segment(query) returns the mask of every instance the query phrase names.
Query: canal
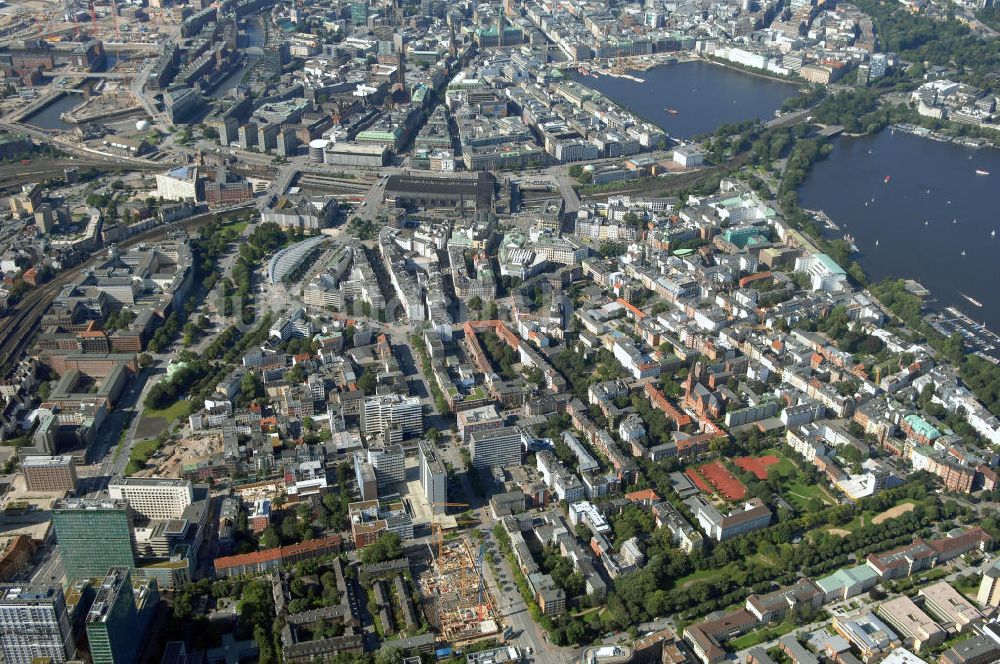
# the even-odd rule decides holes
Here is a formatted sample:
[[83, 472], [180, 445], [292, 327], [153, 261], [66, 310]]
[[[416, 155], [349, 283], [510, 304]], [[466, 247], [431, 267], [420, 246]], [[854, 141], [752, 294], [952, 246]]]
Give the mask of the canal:
[[855, 257], [873, 282], [889, 277], [914, 279], [930, 290], [935, 310], [951, 305], [1000, 333], [1000, 260], [1000, 218], [996, 213], [997, 180], [1000, 176], [1000, 151], [990, 148], [975, 149], [919, 137], [897, 131], [885, 130], [873, 136], [837, 139], [830, 157], [816, 163], [799, 193], [803, 208], [824, 210], [840, 228], [839, 234], [852, 234], [860, 251]]
[[242, 49], [246, 57], [245, 62], [239, 65], [210, 92], [208, 96], [212, 98], [221, 98], [225, 96], [239, 84], [244, 76], [256, 63], [260, 59], [264, 42], [264, 33], [259, 16], [247, 20], [244, 31], [246, 38], [246, 48]]
[[75, 126], [62, 120], [60, 115], [71, 110], [83, 102], [83, 97], [78, 94], [64, 93], [54, 101], [21, 121], [42, 129], [72, 130]]
[[[769, 120], [786, 99], [799, 93], [795, 85], [750, 74], [702, 61], [687, 61], [629, 73], [645, 82], [604, 75], [595, 78], [572, 71], [571, 77], [583, 84], [602, 93], [612, 100], [660, 127], [673, 137], [684, 139], [711, 132], [721, 125], [756, 119]], [[667, 108], [674, 110], [676, 114], [668, 113]]]

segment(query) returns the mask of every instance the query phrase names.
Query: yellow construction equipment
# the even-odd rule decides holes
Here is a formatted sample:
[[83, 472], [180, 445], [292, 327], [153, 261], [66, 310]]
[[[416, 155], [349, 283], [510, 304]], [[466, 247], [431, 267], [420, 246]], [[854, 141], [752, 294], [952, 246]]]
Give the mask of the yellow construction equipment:
[[442, 558], [443, 544], [443, 531], [441, 525], [436, 523], [433, 509], [435, 506], [454, 507], [470, 507], [470, 504], [462, 503], [442, 502], [438, 501], [430, 503], [432, 509], [431, 522], [432, 536], [433, 538], [435, 527], [437, 528], [438, 540], [438, 549], [437, 560], [440, 568]]
[[[436, 529], [437, 539], [437, 558], [436, 560], [439, 573], [443, 573], [444, 567], [443, 544], [443, 526], [435, 521], [434, 506], [455, 507], [470, 507], [470, 505], [465, 503], [457, 503], [436, 501], [430, 503], [432, 508], [431, 521], [432, 539]], [[467, 581], [466, 570], [463, 566], [460, 573], [460, 583], [464, 587]]]

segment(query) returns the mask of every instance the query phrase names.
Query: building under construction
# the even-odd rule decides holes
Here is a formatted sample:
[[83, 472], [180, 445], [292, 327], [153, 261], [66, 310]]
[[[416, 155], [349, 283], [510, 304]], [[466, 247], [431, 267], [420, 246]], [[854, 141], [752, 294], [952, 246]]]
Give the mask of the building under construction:
[[474, 641], [496, 634], [499, 630], [494, 599], [480, 576], [481, 562], [465, 538], [446, 543], [429, 545], [428, 550], [429, 556], [419, 568], [418, 578], [421, 594], [425, 599], [425, 611], [429, 621], [446, 640], [457, 645]]

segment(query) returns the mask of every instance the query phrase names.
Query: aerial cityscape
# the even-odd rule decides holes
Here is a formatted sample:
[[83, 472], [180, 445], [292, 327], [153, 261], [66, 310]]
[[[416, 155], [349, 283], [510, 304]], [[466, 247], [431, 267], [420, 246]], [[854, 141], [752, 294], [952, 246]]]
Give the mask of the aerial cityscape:
[[510, 0], [448, 3], [441, 0], [0, 0], [0, 664], [990, 664], [1000, 662], [1000, 221], [1000, 5], [990, 0]]

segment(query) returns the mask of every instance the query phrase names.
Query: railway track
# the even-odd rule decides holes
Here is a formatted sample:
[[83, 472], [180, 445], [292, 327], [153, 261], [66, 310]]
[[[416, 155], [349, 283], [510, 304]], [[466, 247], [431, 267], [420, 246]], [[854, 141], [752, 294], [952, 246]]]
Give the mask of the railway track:
[[[81, 270], [94, 265], [104, 259], [104, 247], [81, 264], [69, 270], [64, 271], [45, 284], [26, 293], [24, 297], [6, 316], [0, 317], [0, 376], [7, 376], [19, 360], [36, 333], [41, 319], [62, 287], [71, 282]], [[121, 247], [127, 247], [143, 242], [155, 241], [167, 236], [168, 231], [182, 228], [189, 231], [207, 223], [218, 214], [226, 214], [252, 209], [252, 206], [241, 206], [224, 210], [205, 213], [153, 228], [138, 234], [121, 243]]]
[[[0, 189], [9, 190], [15, 190], [21, 184], [44, 181], [54, 178], [63, 179], [65, 167], [75, 166], [83, 170], [94, 168], [104, 172], [113, 171], [117, 167], [109, 163], [93, 160], [67, 161], [47, 161], [36, 162], [29, 165], [18, 164], [5, 166], [0, 172]], [[150, 166], [140, 166], [136, 167], [129, 167], [129, 170], [144, 171], [163, 170]]]

